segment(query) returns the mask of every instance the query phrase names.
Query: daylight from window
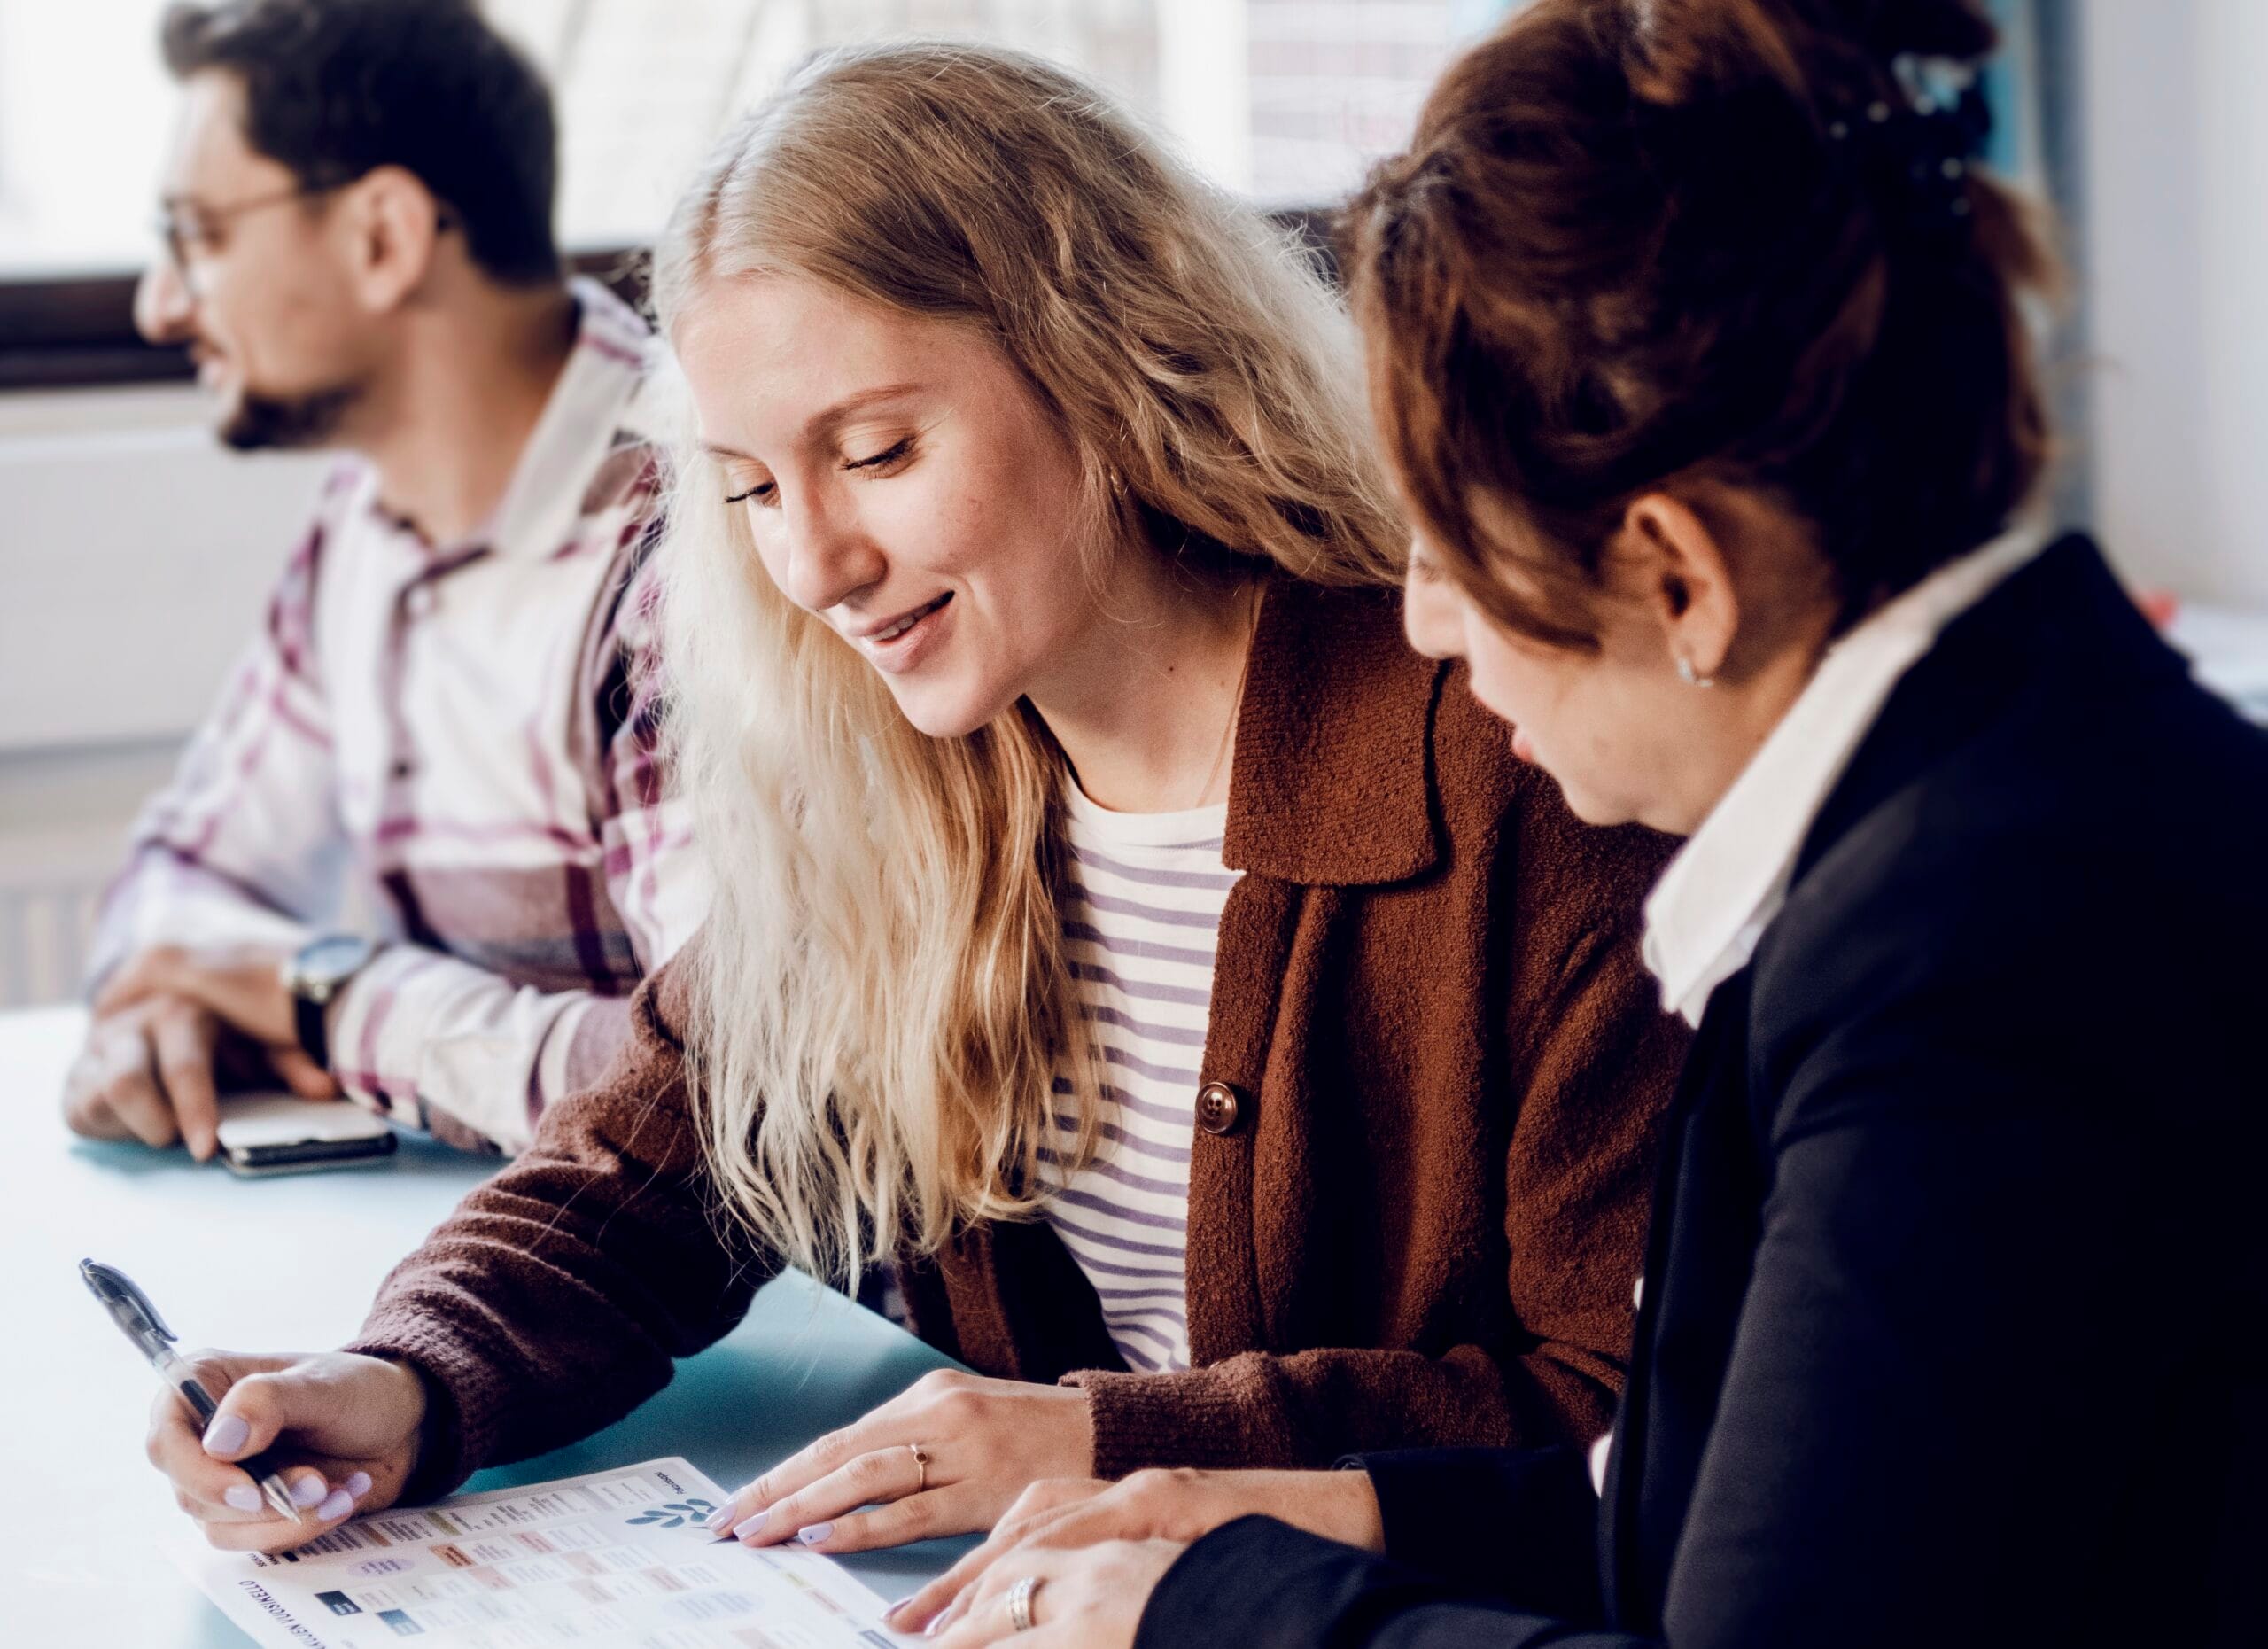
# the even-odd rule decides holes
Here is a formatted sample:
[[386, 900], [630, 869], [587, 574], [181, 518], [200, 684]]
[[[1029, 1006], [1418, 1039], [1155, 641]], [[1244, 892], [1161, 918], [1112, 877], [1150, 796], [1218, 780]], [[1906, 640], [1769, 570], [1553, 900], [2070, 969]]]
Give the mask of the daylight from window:
[[[1453, 51], [1502, 13], [1506, 0], [490, 0], [489, 13], [528, 47], [555, 81], [562, 121], [562, 233], [571, 248], [641, 244], [656, 233], [676, 187], [718, 132], [810, 52], [829, 45], [906, 33], [1016, 43], [1085, 72], [1161, 126], [1222, 183], [1267, 203], [1317, 203], [1346, 192], [1372, 159], [1406, 138], [1424, 91]], [[165, 0], [0, 0], [0, 277], [53, 276], [135, 267], [147, 253], [158, 160], [175, 104], [154, 45]]]

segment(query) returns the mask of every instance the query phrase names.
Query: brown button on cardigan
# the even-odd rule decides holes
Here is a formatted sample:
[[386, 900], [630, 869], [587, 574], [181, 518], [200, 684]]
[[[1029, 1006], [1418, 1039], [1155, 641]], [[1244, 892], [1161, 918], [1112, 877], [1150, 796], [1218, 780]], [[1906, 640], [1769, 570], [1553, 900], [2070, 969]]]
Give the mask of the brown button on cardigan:
[[[902, 1272], [918, 1331], [981, 1373], [1083, 1384], [1091, 1400], [1099, 1474], [1156, 1465], [1320, 1466], [1343, 1452], [1406, 1445], [1587, 1441], [1606, 1429], [1624, 1370], [1656, 1130], [1685, 1041], [1657, 1007], [1635, 952], [1639, 905], [1668, 848], [1661, 837], [1581, 826], [1544, 776], [1513, 758], [1505, 730], [1470, 701], [1460, 673], [1410, 654], [1389, 596], [1280, 584], [1264, 603], [1240, 714], [1223, 857], [1242, 876], [1222, 914], [1203, 1074], [1233, 1091], [1231, 1126], [1192, 1132], [1186, 1280], [1192, 1369], [1171, 1375], [1127, 1373], [1083, 1274], [1045, 1223], [982, 1225]], [[667, 969], [637, 998], [635, 1039], [603, 1085], [551, 1108], [531, 1151], [478, 1189], [388, 1280], [354, 1349], [404, 1359], [435, 1385], [439, 1418], [410, 1491], [437, 1493], [478, 1466], [551, 1448], [609, 1423], [667, 1381], [672, 1364], [728, 1332], [775, 1264], [725, 1240], [679, 1076], [681, 992]]]

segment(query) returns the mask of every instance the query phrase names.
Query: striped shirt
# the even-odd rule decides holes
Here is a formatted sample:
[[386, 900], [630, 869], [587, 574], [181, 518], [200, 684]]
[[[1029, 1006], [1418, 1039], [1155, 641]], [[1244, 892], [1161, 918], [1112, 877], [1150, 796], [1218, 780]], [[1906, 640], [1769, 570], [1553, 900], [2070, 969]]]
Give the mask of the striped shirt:
[[1046, 1217], [1096, 1290], [1111, 1337], [1130, 1367], [1138, 1370], [1184, 1370], [1191, 1362], [1185, 1316], [1185, 1233], [1190, 1163], [1220, 915], [1238, 876], [1222, 865], [1226, 806], [1162, 814], [1122, 814], [1100, 808], [1067, 786], [1070, 881], [1063, 921], [1083, 1021], [1093, 1038], [1103, 1089], [1097, 1155], [1067, 1181], [1060, 1171], [1076, 1134], [1076, 1117], [1066, 1108], [1056, 1116], [1057, 1143], [1042, 1152], [1043, 1171], [1051, 1177]]
[[629, 1025], [620, 1000], [684, 942], [706, 906], [706, 882], [658, 765], [653, 547], [659, 521], [656, 458], [631, 425], [650, 335], [638, 315], [597, 284], [578, 280], [575, 345], [494, 514], [465, 541], [436, 546], [380, 505], [374, 472], [354, 459], [334, 470], [256, 635], [167, 788], [145, 808], [97, 937], [95, 977], [152, 944], [298, 945], [360, 910], [390, 945], [346, 990], [333, 1022], [333, 1072], [357, 1102], [465, 1147], [517, 1150], [548, 1101], [596, 1079]]

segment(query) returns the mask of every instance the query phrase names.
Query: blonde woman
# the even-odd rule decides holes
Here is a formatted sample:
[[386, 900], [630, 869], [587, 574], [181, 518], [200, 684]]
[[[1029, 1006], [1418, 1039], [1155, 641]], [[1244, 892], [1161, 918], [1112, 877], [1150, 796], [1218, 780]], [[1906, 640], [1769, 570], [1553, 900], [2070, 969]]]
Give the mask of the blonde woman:
[[[1011, 52], [914, 44], [823, 58], [722, 145], [679, 207], [656, 266], [656, 307], [682, 376], [686, 417], [666, 567], [681, 752], [719, 886], [704, 937], [639, 1004], [637, 1041], [607, 1085], [555, 1109], [532, 1152], [476, 1193], [389, 1281], [355, 1346], [315, 1358], [216, 1357], [222, 1413], [201, 1440], [170, 1404], [158, 1412], [152, 1452], [215, 1544], [278, 1549], [345, 1515], [582, 1435], [626, 1412], [739, 1318], [762, 1279], [788, 1264], [841, 1280], [894, 1261], [917, 1329], [977, 1372], [933, 1378], [742, 1490], [718, 1519], [754, 1543], [795, 1538], [837, 1552], [986, 1527], [1034, 1480], [1169, 1464], [1293, 1467], [1401, 1443], [1588, 1441], [1610, 1417], [1628, 1335], [1650, 1143], [1682, 1043], [1655, 1009], [1630, 942], [1657, 840], [1581, 827], [1443, 668], [1406, 651], [1394, 595], [1400, 533], [1373, 465], [1342, 323], [1308, 263], [1071, 77]], [[262, 1515], [234, 1460], [281, 1437], [322, 1520], [301, 1529]]]

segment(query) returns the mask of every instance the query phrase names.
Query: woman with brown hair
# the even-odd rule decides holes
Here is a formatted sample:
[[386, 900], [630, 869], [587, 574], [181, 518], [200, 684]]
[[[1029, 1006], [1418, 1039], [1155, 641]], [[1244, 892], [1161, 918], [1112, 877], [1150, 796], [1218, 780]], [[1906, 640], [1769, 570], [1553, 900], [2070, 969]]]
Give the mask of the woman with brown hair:
[[1177, 1474], [1037, 1490], [971, 1560], [903, 1611], [916, 1624], [970, 1579], [941, 1641], [958, 1649], [1030, 1630], [1030, 1647], [1568, 1645], [1719, 1649], [2263, 1643], [2268, 1245], [2255, 1210], [2268, 1123], [2257, 1046], [2268, 904], [2268, 739], [2193, 684], [2086, 542], [2024, 524], [2048, 445], [2024, 311], [2050, 265], [2013, 197], [1969, 166], [1983, 124], [1969, 74], [1992, 32], [1960, 0], [1541, 0], [1447, 74], [1407, 154], [1385, 165], [1354, 207], [1351, 269], [1379, 420], [1421, 531], [1406, 617], [1420, 649], [1468, 661], [1472, 689], [1590, 821], [1640, 821], [1690, 838], [1648, 902], [1647, 961], [1699, 1038], [1668, 1124], [1629, 1386], [1609, 1447], [1379, 1454], [1332, 1474]]
[[[739, 1319], [758, 1282], [790, 1263], [843, 1281], [892, 1261], [918, 1330], [977, 1372], [935, 1377], [742, 1490], [718, 1519], [747, 1539], [841, 1552], [988, 1526], [1034, 1480], [1162, 1464], [1319, 1466], [1352, 1446], [1588, 1439], [1605, 1427], [1619, 1382], [1651, 1146], [1685, 1038], [1658, 1015], [1635, 954], [1638, 898], [1664, 852], [1655, 836], [1583, 827], [1452, 678], [1402, 647], [1394, 590], [1403, 541], [1363, 416], [1351, 333], [1310, 265], [1256, 216], [1209, 191], [1076, 79], [1016, 53], [917, 43], [824, 57], [724, 142], [684, 197], [656, 260], [656, 293], [681, 427], [664, 569], [673, 721], [716, 894], [703, 936], [638, 1003], [636, 1041], [607, 1085], [552, 1110], [531, 1152], [478, 1191], [392, 1277], [351, 1352], [214, 1361], [222, 1415], [202, 1441], [171, 1402], [158, 1410], [152, 1451], [216, 1544], [282, 1548], [346, 1515], [586, 1435], [625, 1412]], [[303, 1529], [263, 1515], [233, 1461], [281, 1434], [324, 1516]]]

